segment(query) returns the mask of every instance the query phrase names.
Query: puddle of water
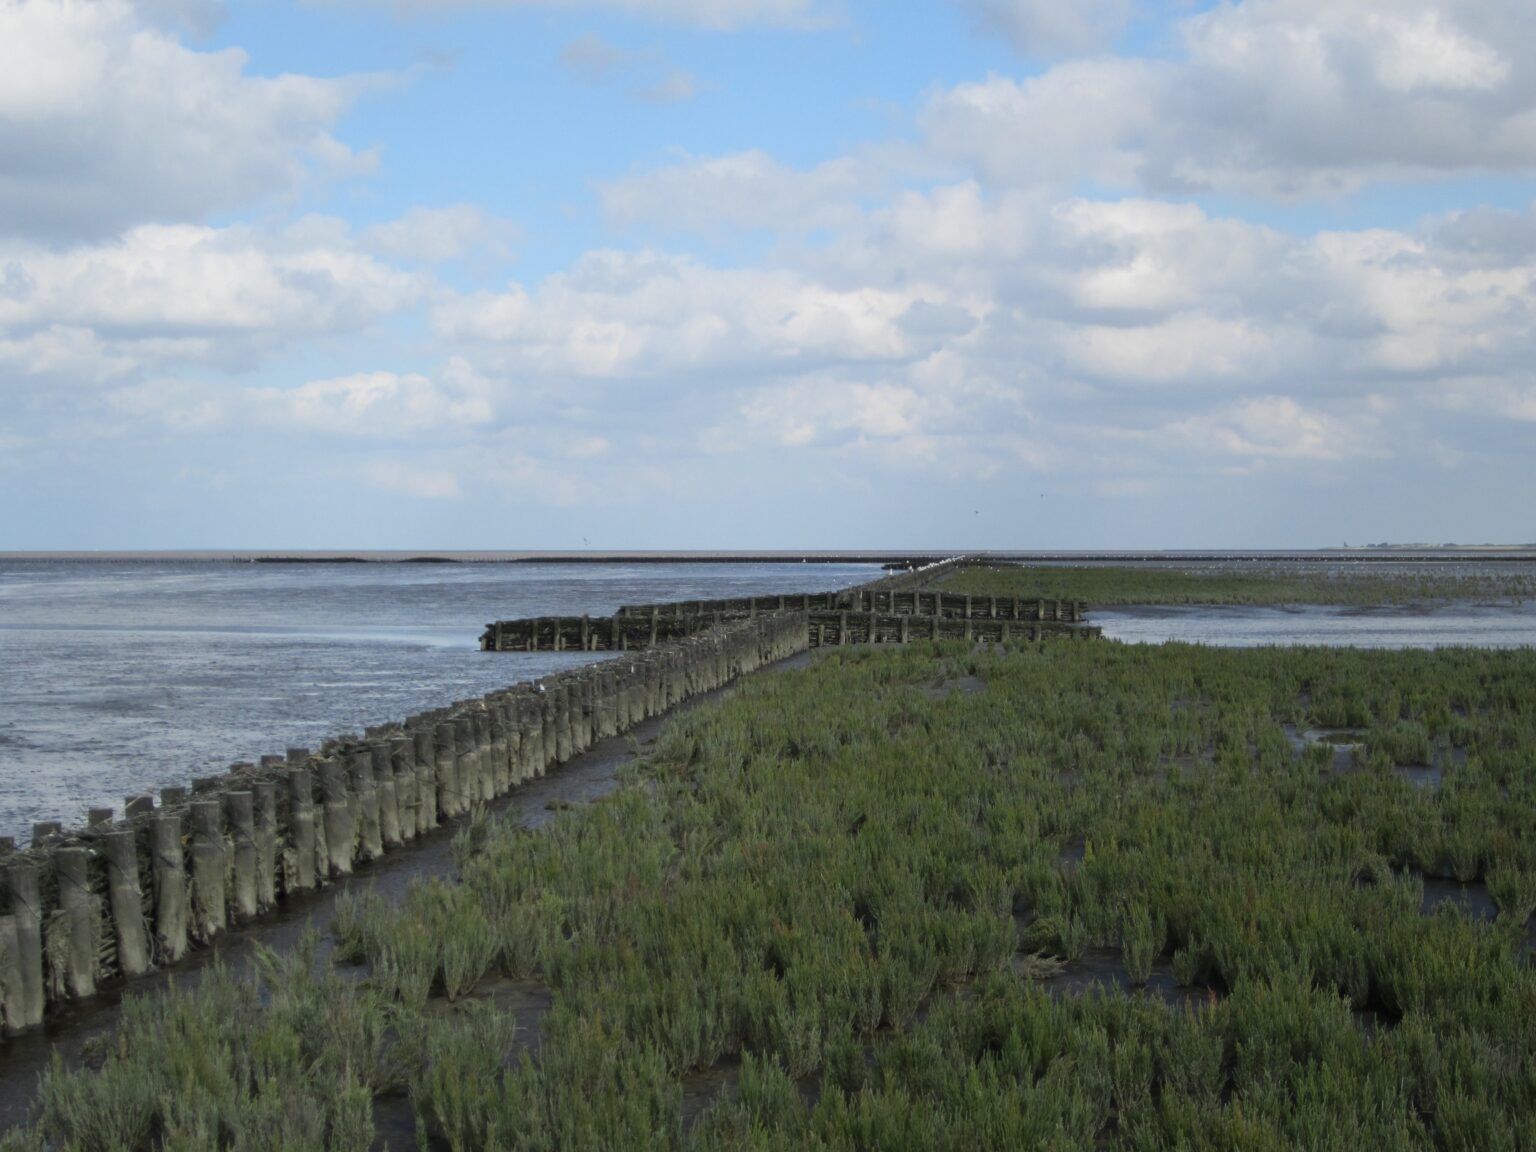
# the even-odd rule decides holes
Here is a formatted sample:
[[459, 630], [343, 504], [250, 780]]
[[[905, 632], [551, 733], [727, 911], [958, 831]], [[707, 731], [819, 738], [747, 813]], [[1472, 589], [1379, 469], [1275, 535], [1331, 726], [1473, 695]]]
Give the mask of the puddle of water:
[[1440, 768], [1421, 765], [1399, 765], [1392, 769], [1393, 773], [1406, 781], [1419, 790], [1428, 791], [1437, 791], [1443, 782], [1443, 774]]
[[548, 986], [534, 980], [514, 980], [503, 977], [489, 977], [476, 986], [473, 992], [452, 1003], [443, 998], [434, 998], [427, 1003], [425, 1010], [428, 1015], [451, 1018], [467, 1011], [466, 1005], [491, 1006], [504, 1015], [512, 1016], [516, 1025], [513, 1044], [507, 1055], [506, 1064], [514, 1063], [525, 1052], [536, 1055], [541, 1042], [543, 1021], [553, 1006], [553, 992]]
[[1088, 950], [1080, 960], [1064, 964], [1054, 974], [1044, 975], [1037, 958], [1022, 954], [1014, 958], [1014, 970], [1026, 979], [1036, 980], [1053, 996], [1083, 996], [1096, 989], [1106, 992], [1120, 992], [1159, 999], [1173, 1007], [1199, 1007], [1210, 1003], [1216, 994], [1212, 988], [1202, 986], [1182, 987], [1174, 976], [1170, 962], [1161, 959], [1156, 963], [1145, 985], [1133, 985], [1118, 950], [1095, 947]]
[[1463, 883], [1450, 879], [1424, 878], [1421, 902], [1421, 912], [1426, 915], [1433, 914], [1440, 905], [1449, 903], [1457, 907], [1469, 918], [1490, 922], [1497, 918], [1498, 910], [1485, 884], [1479, 881]]
[[1467, 749], [1458, 747], [1453, 747], [1437, 744], [1434, 750], [1432, 766], [1437, 769], [1443, 774], [1448, 768], [1454, 771], [1465, 770], [1467, 763]]
[[[416, 1111], [410, 1095], [399, 1093], [374, 1098], [373, 1117], [375, 1138], [369, 1152], [416, 1152], [420, 1147], [416, 1130]], [[449, 1147], [444, 1139], [428, 1136], [427, 1152], [435, 1152]]]
[[682, 1077], [682, 1125], [685, 1133], [690, 1131], [708, 1109], [721, 1099], [734, 1099], [737, 1093], [741, 1072], [741, 1061], [735, 1057], [724, 1060], [707, 1070], [689, 1072]]
[[923, 688], [923, 694], [931, 698], [941, 699], [956, 695], [974, 695], [984, 691], [987, 686], [986, 681], [972, 674], [947, 680], [940, 685]]
[[1363, 732], [1355, 729], [1310, 728], [1300, 731], [1294, 724], [1282, 724], [1282, 731], [1294, 754], [1301, 757], [1309, 747], [1324, 743], [1332, 748], [1332, 759], [1328, 770], [1334, 773], [1347, 773], [1355, 767], [1356, 755], [1364, 751]]
[[1273, 607], [1204, 605], [1125, 607], [1092, 610], [1089, 622], [1101, 626], [1106, 638], [1133, 643], [1185, 642], [1224, 647], [1316, 645], [1390, 649], [1466, 646], [1482, 648], [1506, 648], [1536, 645], [1536, 603], [1505, 602], [1481, 604], [1457, 602], [1372, 607], [1319, 605]]
[[817, 657], [817, 649], [808, 649], [788, 658], [774, 666], [773, 670], [782, 672], [795, 671], [809, 667]]
[[1204, 773], [1211, 766], [1211, 761], [1203, 756], [1192, 753], [1185, 753], [1160, 759], [1159, 766], [1154, 773], [1154, 777], [1158, 783], [1164, 783], [1171, 778], [1190, 780]]

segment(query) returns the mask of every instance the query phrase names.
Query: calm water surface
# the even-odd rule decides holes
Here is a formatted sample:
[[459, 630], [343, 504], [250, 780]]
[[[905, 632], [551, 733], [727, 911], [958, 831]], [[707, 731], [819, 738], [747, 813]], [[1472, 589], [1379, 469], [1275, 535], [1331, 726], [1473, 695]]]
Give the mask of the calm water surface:
[[488, 621], [540, 615], [610, 613], [622, 603], [827, 590], [873, 579], [879, 570], [867, 565], [734, 564], [414, 565], [262, 565], [219, 562], [78, 562], [0, 561], [0, 835], [26, 837], [37, 820], [82, 821], [89, 806], [121, 805], [125, 796], [221, 771], [234, 761], [249, 760], [463, 699], [581, 662], [582, 655], [479, 653], [478, 637]]
[[1091, 621], [1102, 626], [1106, 637], [1133, 643], [1160, 643], [1178, 641], [1224, 647], [1321, 645], [1384, 649], [1451, 647], [1505, 648], [1536, 646], [1536, 602], [1457, 603], [1371, 607], [1307, 606], [1271, 607], [1225, 606], [1177, 606], [1094, 610], [1089, 613]]

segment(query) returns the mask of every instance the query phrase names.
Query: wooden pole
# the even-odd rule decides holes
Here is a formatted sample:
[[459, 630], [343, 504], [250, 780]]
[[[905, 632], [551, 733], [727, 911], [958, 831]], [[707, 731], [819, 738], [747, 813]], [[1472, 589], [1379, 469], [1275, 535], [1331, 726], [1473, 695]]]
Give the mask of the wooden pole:
[[225, 810], [231, 834], [232, 844], [233, 912], [237, 922], [253, 919], [260, 909], [257, 891], [257, 853], [253, 794], [247, 790], [224, 793]]
[[193, 932], [200, 941], [210, 941], [227, 927], [227, 912], [225, 900], [225, 870], [226, 860], [223, 829], [222, 805], [216, 800], [194, 800], [190, 805], [192, 834], [191, 855], [192, 864]]
[[18, 862], [9, 868], [7, 876], [15, 938], [12, 966], [15, 974], [6, 988], [5, 1013], [8, 1027], [29, 1028], [42, 1024], [45, 1005], [45, 989], [43, 973], [40, 890], [36, 866], [29, 862]]
[[162, 812], [150, 820], [150, 842], [155, 916], [154, 921], [156, 956], [159, 963], [175, 963], [187, 953], [189, 923], [188, 890], [182, 834], [182, 819], [180, 814]]

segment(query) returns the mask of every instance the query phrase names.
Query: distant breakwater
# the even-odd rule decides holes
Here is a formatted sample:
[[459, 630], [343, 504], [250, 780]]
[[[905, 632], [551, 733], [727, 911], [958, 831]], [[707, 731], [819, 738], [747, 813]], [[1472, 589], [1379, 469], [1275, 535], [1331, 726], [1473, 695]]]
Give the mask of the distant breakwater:
[[920, 639], [1037, 640], [1051, 633], [1093, 638], [1100, 630], [1086, 623], [1086, 603], [1074, 600], [971, 596], [867, 585], [853, 590], [812, 595], [752, 597], [625, 606], [609, 617], [547, 617], [490, 623], [481, 638], [482, 650], [502, 652], [601, 652], [644, 650], [700, 634], [728, 622], [794, 612], [806, 615], [810, 647], [870, 643], [905, 643]]

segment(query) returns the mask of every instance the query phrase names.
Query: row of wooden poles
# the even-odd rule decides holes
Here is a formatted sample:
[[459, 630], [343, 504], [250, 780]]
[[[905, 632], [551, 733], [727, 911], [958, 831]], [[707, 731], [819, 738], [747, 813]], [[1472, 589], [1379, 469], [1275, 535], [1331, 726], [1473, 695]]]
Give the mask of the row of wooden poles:
[[36, 1027], [52, 1006], [93, 995], [106, 982], [138, 977], [215, 941], [233, 923], [250, 921], [287, 899], [350, 875], [356, 867], [408, 843], [609, 737], [746, 672], [806, 650], [810, 633], [804, 613], [787, 613], [736, 621], [632, 656], [577, 668], [324, 744], [318, 752], [297, 748], [176, 789], [130, 799], [120, 820], [108, 810], [93, 810], [89, 827], [66, 832], [57, 824], [37, 824], [31, 848], [0, 858], [0, 1013], [8, 1030]]
[[1085, 602], [1076, 600], [962, 595], [934, 591], [858, 588], [851, 590], [799, 596], [758, 597], [689, 601], [664, 604], [628, 605], [618, 609], [614, 618], [630, 621], [671, 620], [701, 616], [719, 619], [735, 619], [782, 611], [878, 613], [889, 616], [930, 616], [948, 619], [996, 619], [1020, 622], [1083, 623], [1088, 608]]
[[[1048, 636], [1097, 637], [1100, 629], [1081, 622], [1075, 604], [1072, 612], [1059, 615], [1011, 614], [941, 615], [829, 609], [794, 610], [793, 614], [807, 621], [809, 645], [863, 643], [906, 643], [912, 640], [964, 639], [997, 641], [1038, 640]], [[773, 618], [781, 612], [731, 616], [725, 609], [690, 614], [547, 617], [497, 622], [489, 625], [480, 641], [483, 650], [501, 652], [580, 652], [639, 651], [707, 632], [732, 621]]]
[[1051, 638], [1091, 639], [1101, 636], [1101, 629], [1092, 625], [1063, 621], [1017, 620], [1008, 618], [895, 615], [854, 611], [830, 613], [813, 613], [808, 616], [809, 641], [812, 648], [836, 645], [869, 644], [902, 644], [924, 640], [958, 640], [1005, 643], [1039, 642]]

